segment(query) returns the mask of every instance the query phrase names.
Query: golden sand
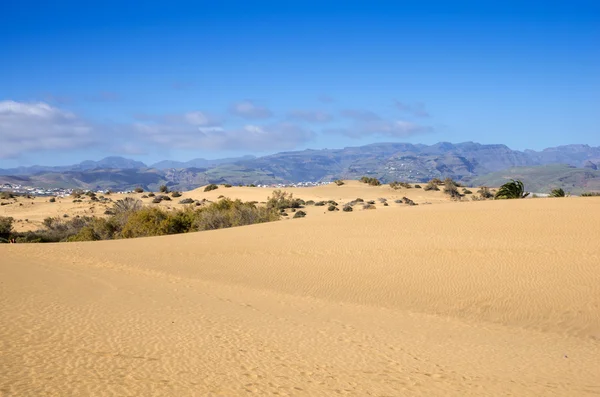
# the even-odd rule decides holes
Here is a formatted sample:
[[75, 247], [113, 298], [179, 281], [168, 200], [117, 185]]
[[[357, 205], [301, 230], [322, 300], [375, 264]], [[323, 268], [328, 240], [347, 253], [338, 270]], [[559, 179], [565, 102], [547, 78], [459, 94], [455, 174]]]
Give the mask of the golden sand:
[[[343, 212], [230, 229], [153, 238], [82, 243], [0, 245], [0, 396], [236, 396], [240, 395], [313, 396], [501, 396], [579, 396], [600, 394], [600, 198], [566, 198], [456, 203], [410, 207], [393, 205], [373, 211]], [[356, 185], [337, 188], [335, 197], [330, 186], [297, 192], [304, 199], [392, 198], [389, 187], [371, 188]], [[432, 195], [420, 199], [413, 189], [394, 194], [431, 202]], [[251, 200], [271, 192], [256, 188], [241, 199]], [[191, 192], [185, 194], [206, 197], [206, 193]]]

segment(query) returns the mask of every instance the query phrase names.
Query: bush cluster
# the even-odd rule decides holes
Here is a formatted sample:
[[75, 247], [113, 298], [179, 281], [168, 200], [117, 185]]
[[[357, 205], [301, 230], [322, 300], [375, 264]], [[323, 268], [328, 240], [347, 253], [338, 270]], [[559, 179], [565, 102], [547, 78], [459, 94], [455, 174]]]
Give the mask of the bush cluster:
[[0, 238], [14, 238], [19, 242], [44, 242], [87, 241], [154, 236], [218, 229], [279, 220], [279, 215], [275, 210], [257, 206], [252, 203], [245, 203], [239, 200], [224, 199], [201, 208], [187, 207], [181, 210], [167, 211], [157, 207], [143, 207], [140, 200], [127, 198], [116, 202], [107, 218], [83, 217], [78, 217], [70, 219], [54, 218], [45, 218], [44, 223], [44, 228], [33, 232], [16, 233], [12, 231], [12, 218], [0, 217]]
[[342, 180], [338, 179], [333, 182], [338, 186], [341, 186], [345, 184]]
[[432, 180], [427, 183], [427, 185], [423, 188], [425, 191], [429, 191], [431, 190], [435, 191], [439, 191], [438, 183], [434, 180]]
[[369, 177], [365, 176], [363, 176], [360, 180], [360, 182], [365, 183], [372, 186], [380, 186], [381, 184], [381, 182], [376, 178]]
[[600, 192], [585, 192], [580, 195], [583, 197], [595, 197], [600, 196]]
[[396, 190], [402, 188], [403, 188], [409, 189], [413, 187], [409, 184], [405, 182], [401, 182], [395, 181], [389, 184], [390, 187]]
[[211, 184], [207, 185], [204, 189], [204, 192], [207, 192], [218, 189], [218, 186], [215, 184]]
[[300, 199], [294, 198], [292, 193], [287, 192], [279, 190], [275, 190], [270, 197], [267, 198], [266, 206], [268, 210], [269, 209], [284, 210], [288, 208], [299, 208], [303, 205], [304, 201]]

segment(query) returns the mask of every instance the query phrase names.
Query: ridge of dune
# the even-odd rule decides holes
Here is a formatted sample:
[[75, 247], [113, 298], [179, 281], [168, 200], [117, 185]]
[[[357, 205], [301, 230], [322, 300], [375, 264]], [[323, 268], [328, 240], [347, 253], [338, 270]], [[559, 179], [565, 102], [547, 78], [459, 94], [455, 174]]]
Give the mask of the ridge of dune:
[[[0, 319], [5, 326], [0, 331], [0, 394], [13, 395], [380, 395], [591, 395], [600, 393], [598, 356], [600, 352], [600, 198], [568, 198], [474, 202], [342, 213], [207, 232], [130, 240], [34, 245], [0, 245]], [[293, 193], [307, 200], [337, 192], [340, 197], [354, 197], [359, 186], [323, 186], [308, 194]]]

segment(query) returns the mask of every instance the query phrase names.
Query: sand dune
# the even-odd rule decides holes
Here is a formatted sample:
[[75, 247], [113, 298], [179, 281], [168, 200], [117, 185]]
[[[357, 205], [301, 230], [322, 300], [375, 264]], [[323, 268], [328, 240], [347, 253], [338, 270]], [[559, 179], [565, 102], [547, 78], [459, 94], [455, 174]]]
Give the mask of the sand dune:
[[[48, 217], [57, 217], [62, 218], [65, 214], [69, 217], [80, 216], [104, 216], [104, 212], [111, 207], [113, 203], [92, 202], [84, 195], [83, 202], [73, 203], [73, 197], [57, 198], [55, 203], [49, 202], [49, 197], [19, 198], [0, 201], [9, 204], [0, 206], [0, 216], [9, 216], [15, 219], [14, 227], [16, 231], [28, 231], [43, 228], [43, 220]], [[304, 188], [288, 188], [282, 189], [301, 199], [318, 201], [325, 200], [335, 200], [341, 204], [360, 198], [367, 200], [376, 200], [382, 197], [388, 199], [392, 206], [395, 200], [406, 196], [420, 204], [429, 203], [450, 203], [449, 197], [440, 191], [425, 191], [421, 189], [404, 189], [394, 190], [387, 185], [375, 187], [366, 185], [357, 181], [346, 181], [346, 185], [338, 186], [334, 184]], [[234, 187], [226, 188], [221, 185], [217, 190], [204, 192], [204, 187], [182, 193], [181, 197], [176, 198], [156, 204], [152, 203], [153, 197], [141, 198], [148, 193], [114, 194], [108, 196], [114, 201], [128, 197], [133, 197], [142, 200], [145, 205], [154, 206], [159, 206], [166, 209], [180, 208], [184, 206], [178, 202], [188, 197], [197, 200], [205, 200], [216, 201], [221, 197], [238, 198], [245, 201], [265, 202], [275, 189], [268, 188]], [[311, 214], [323, 214], [323, 208], [309, 206], [304, 210]]]
[[[600, 395], [600, 198], [568, 198], [460, 203], [412, 207], [392, 206], [377, 210], [335, 214], [222, 230], [145, 239], [36, 245], [0, 245], [0, 395], [115, 396], [137, 395], [208, 396], [268, 395], [321, 396], [490, 395], [573, 396]], [[297, 195], [305, 199], [326, 198], [338, 199], [392, 197], [391, 188], [373, 188], [373, 197], [366, 197], [364, 186], [320, 187]], [[257, 189], [240, 198], [251, 200], [269, 191]], [[435, 195], [419, 197], [411, 190], [413, 200], [431, 200]]]

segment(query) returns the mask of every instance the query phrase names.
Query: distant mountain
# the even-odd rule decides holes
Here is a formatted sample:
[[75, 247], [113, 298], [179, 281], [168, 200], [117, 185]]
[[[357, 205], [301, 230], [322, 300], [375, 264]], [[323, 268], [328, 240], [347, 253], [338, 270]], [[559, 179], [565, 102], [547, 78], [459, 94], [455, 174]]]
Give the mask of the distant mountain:
[[[449, 177], [466, 183], [483, 181], [482, 176], [520, 167], [533, 167], [561, 163], [584, 171], [571, 171], [560, 168], [548, 168], [539, 175], [569, 173], [568, 179], [573, 187], [586, 187], [587, 181], [596, 177], [584, 172], [595, 172], [600, 162], [600, 148], [586, 145], [568, 145], [536, 151], [518, 151], [501, 144], [488, 145], [471, 142], [457, 143], [442, 142], [432, 145], [401, 143], [382, 143], [339, 149], [308, 150], [284, 152], [261, 157], [246, 156], [242, 157], [210, 160], [200, 158], [184, 162], [172, 161], [161, 161], [148, 168], [144, 163], [120, 157], [109, 157], [99, 161], [85, 161], [76, 165], [61, 167], [49, 167], [37, 166], [0, 170], [0, 174], [27, 179], [30, 185], [56, 187], [108, 187], [121, 190], [128, 189], [141, 185], [149, 189], [156, 189], [158, 184], [165, 183], [174, 189], [187, 190], [209, 183], [256, 184], [308, 181], [327, 181], [339, 178], [357, 179], [365, 175], [379, 178], [382, 182], [401, 181], [423, 182], [435, 177], [442, 178]], [[10, 182], [9, 177], [0, 177], [0, 182]], [[551, 178], [544, 177], [545, 183], [553, 183]], [[584, 176], [572, 177], [573, 173]]]
[[229, 158], [206, 160], [208, 159], [199, 158], [184, 162], [175, 161], [167, 160], [161, 161], [151, 165], [152, 168], [161, 169], [159, 170], [168, 169], [198, 168], [208, 168], [218, 166], [218, 165], [234, 163], [238, 161], [251, 160], [257, 157], [250, 155], [245, 156]]
[[0, 169], [0, 175], [9, 175], [13, 176], [22, 175], [34, 175], [40, 173], [54, 172], [85, 171], [99, 168], [120, 169], [137, 169], [148, 168], [145, 164], [141, 162], [121, 157], [112, 156], [96, 161], [87, 160], [74, 165], [64, 166], [42, 166], [36, 165], [28, 167], [21, 167], [9, 169]]
[[469, 181], [470, 184], [476, 186], [499, 186], [511, 179], [519, 179], [524, 183], [527, 190], [536, 193], [549, 193], [551, 189], [562, 188], [567, 192], [578, 194], [588, 191], [600, 191], [600, 171], [587, 168], [578, 168], [563, 164], [548, 165], [529, 167], [520, 167], [512, 168], [476, 177]]

